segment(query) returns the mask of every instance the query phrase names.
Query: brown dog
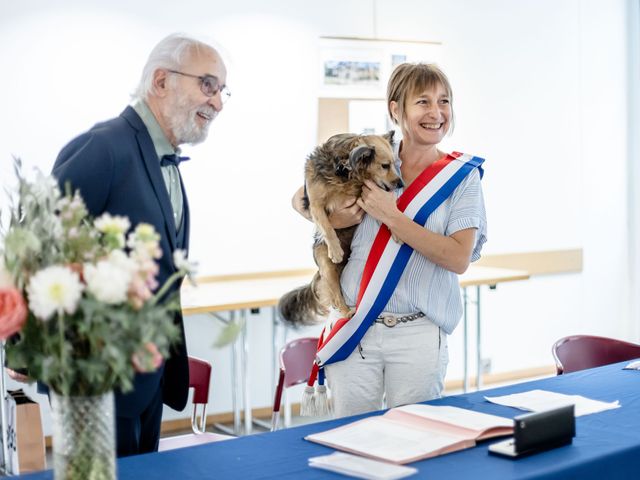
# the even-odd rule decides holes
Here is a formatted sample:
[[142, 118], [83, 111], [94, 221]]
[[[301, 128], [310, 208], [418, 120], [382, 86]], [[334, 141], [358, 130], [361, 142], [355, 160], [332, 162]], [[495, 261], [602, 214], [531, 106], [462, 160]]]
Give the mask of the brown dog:
[[392, 145], [394, 131], [382, 136], [373, 135], [337, 134], [316, 148], [308, 158], [305, 165], [305, 180], [306, 190], [305, 203], [317, 228], [313, 252], [315, 261], [319, 269], [310, 284], [289, 292], [282, 297], [278, 306], [282, 319], [294, 325], [308, 325], [317, 323], [319, 316], [326, 316], [330, 304], [343, 315], [349, 317], [352, 313], [346, 304], [340, 286], [340, 276], [349, 257], [351, 242], [356, 226], [335, 230], [329, 222], [329, 214], [344, 203], [346, 199], [360, 197], [365, 179], [369, 179], [387, 191], [402, 187], [402, 182], [395, 166]]

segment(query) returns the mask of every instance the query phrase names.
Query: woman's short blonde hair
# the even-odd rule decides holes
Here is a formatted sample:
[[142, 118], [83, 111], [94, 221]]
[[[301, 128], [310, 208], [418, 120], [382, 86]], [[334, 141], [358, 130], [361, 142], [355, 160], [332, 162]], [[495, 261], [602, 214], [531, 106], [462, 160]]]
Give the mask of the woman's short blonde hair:
[[[405, 118], [405, 112], [406, 102], [409, 97], [420, 93], [438, 84], [443, 86], [449, 98], [452, 111], [449, 132], [453, 131], [453, 97], [451, 85], [446, 75], [439, 67], [434, 64], [418, 63], [404, 63], [397, 66], [392, 73], [388, 83], [387, 94], [387, 103], [389, 116], [395, 124], [402, 126]], [[398, 107], [399, 119], [394, 118], [391, 109], [391, 102], [396, 101]]]

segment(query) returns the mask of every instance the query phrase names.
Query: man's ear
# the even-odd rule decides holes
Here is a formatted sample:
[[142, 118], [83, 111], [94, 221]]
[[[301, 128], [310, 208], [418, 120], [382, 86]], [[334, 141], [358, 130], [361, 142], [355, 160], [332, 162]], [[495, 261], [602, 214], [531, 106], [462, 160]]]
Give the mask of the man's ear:
[[160, 97], [165, 97], [167, 93], [167, 82], [168, 80], [167, 71], [163, 69], [158, 69], [154, 71], [152, 84], [153, 86], [153, 90], [156, 95]]

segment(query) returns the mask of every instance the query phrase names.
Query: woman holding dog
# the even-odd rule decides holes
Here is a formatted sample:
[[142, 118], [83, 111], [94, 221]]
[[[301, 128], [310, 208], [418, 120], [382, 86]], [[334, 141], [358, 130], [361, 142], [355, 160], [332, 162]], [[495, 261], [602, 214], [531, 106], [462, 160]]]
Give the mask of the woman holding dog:
[[[404, 63], [395, 68], [388, 83], [387, 96], [388, 113], [402, 133], [402, 140], [394, 145], [396, 160], [405, 187], [389, 193], [368, 180], [356, 205], [346, 204], [344, 209], [333, 213], [332, 222], [336, 229], [359, 223], [352, 244], [350, 257], [341, 277], [341, 285], [347, 305], [355, 306], [369, 253], [382, 223], [386, 225], [395, 239], [414, 249], [383, 311], [367, 330], [358, 345], [345, 360], [324, 366], [333, 399], [333, 406], [337, 417], [381, 409], [385, 397], [388, 408], [441, 397], [448, 360], [447, 339], [459, 322], [463, 312], [457, 275], [465, 272], [471, 261], [477, 260], [486, 238], [486, 217], [480, 179], [482, 170], [475, 163], [455, 186], [421, 224], [400, 209], [398, 199], [404, 192], [417, 191], [428, 176], [443, 165], [452, 165], [469, 156], [445, 153], [439, 149], [440, 142], [453, 126], [452, 89], [446, 76], [436, 65]], [[294, 208], [309, 218], [302, 206], [302, 190], [294, 195]], [[330, 314], [330, 322], [337, 318]]]

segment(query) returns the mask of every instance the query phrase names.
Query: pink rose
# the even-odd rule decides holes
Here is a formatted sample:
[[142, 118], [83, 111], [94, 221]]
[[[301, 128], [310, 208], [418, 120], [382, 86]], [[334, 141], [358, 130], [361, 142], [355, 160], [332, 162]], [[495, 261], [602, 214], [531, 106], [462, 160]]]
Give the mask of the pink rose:
[[4, 287], [0, 289], [0, 339], [3, 340], [20, 331], [26, 321], [28, 312], [25, 301], [19, 290], [13, 287]]

